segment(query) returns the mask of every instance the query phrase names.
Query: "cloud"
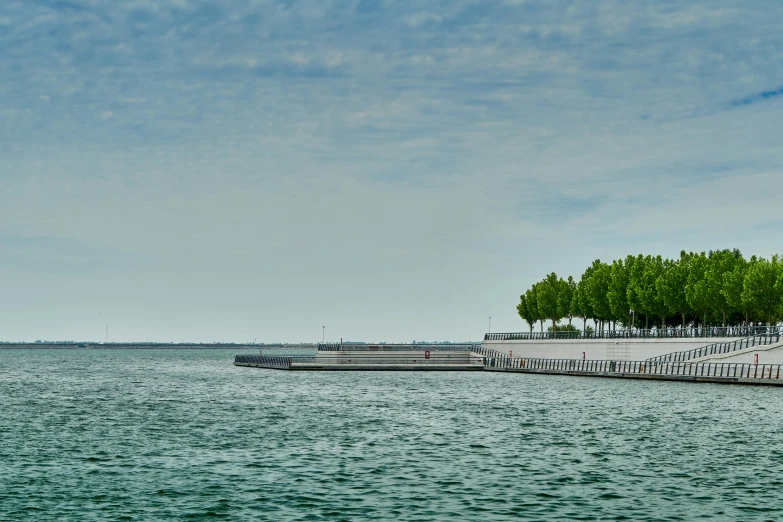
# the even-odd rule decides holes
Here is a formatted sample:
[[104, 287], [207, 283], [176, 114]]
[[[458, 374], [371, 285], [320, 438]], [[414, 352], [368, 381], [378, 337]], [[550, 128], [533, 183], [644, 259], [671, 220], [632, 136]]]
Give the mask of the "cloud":
[[733, 100], [729, 103], [731, 107], [742, 107], [765, 101], [773, 100], [779, 97], [783, 96], [783, 87], [778, 88], [780, 89], [764, 91], [756, 94]]
[[[233, 0], [145, 1], [73, 0], [66, 2], [0, 2], [0, 199], [6, 238], [50, 238], [6, 243], [2, 248], [16, 260], [3, 276], [12, 281], [26, 263], [49, 271], [53, 265], [40, 259], [64, 259], [87, 275], [107, 251], [141, 255], [155, 251], [146, 272], [128, 267], [145, 285], [111, 281], [129, 293], [147, 291], [161, 302], [204, 284], [219, 295], [231, 288], [251, 292], [245, 311], [260, 297], [291, 307], [264, 320], [270, 336], [280, 339], [296, 330], [293, 320], [322, 324], [323, 316], [362, 318], [355, 336], [479, 337], [461, 326], [475, 316], [501, 318], [507, 307], [508, 330], [514, 328], [513, 302], [522, 286], [549, 270], [576, 273], [590, 258], [644, 251], [721, 246], [735, 240], [764, 255], [783, 161], [779, 143], [780, 100], [783, 4], [769, 0], [748, 5], [732, 0], [683, 2], [539, 1], [480, 3], [466, 0], [277, 2]], [[418, 320], [410, 302], [436, 310], [454, 309], [454, 315]], [[369, 296], [384, 296], [375, 313], [358, 304]], [[207, 316], [189, 301], [178, 304], [203, 323]], [[397, 331], [387, 324], [389, 317], [399, 318]]]
[[424, 24], [431, 23], [436, 24], [442, 21], [442, 17], [436, 14], [426, 11], [422, 11], [409, 16], [406, 18], [408, 25], [415, 28], [420, 26]]
[[141, 262], [140, 256], [120, 250], [75, 239], [62, 237], [26, 236], [0, 234], [0, 266], [6, 271], [45, 274], [81, 273], [98, 273], [124, 271], [134, 266], [139, 267]]

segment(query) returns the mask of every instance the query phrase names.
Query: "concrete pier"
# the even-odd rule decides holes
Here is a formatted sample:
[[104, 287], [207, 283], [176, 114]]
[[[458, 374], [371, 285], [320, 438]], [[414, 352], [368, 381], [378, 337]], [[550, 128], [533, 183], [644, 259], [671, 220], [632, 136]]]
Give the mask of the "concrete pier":
[[352, 351], [318, 351], [315, 356], [272, 356], [236, 355], [234, 365], [241, 366], [286, 370], [293, 370], [384, 371], [471, 371], [482, 370], [485, 365], [483, 357], [476, 353], [465, 351], [396, 351], [392, 352]]

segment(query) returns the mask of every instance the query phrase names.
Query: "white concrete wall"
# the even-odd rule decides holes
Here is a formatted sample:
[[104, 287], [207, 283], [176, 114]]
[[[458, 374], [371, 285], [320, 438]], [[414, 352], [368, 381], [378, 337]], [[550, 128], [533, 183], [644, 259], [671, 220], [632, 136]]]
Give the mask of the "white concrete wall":
[[714, 355], [697, 359], [698, 362], [723, 363], [756, 363], [755, 356], [758, 353], [758, 364], [783, 364], [783, 341], [769, 346], [756, 346], [728, 354]]
[[511, 353], [512, 357], [532, 358], [581, 359], [584, 355], [586, 359], [611, 360], [633, 360], [638, 361], [672, 352], [689, 350], [716, 343], [733, 341], [738, 338], [688, 338], [684, 339], [596, 339], [528, 340], [484, 341], [481, 346], [506, 354]]

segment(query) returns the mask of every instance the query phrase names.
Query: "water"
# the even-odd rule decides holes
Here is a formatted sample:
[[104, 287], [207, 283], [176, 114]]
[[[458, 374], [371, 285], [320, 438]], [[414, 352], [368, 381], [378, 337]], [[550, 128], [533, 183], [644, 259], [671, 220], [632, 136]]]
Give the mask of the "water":
[[56, 350], [20, 351], [0, 350], [0, 520], [197, 520], [223, 517], [234, 520], [697, 520], [780, 520], [783, 516], [783, 391], [769, 388], [548, 376], [465, 373], [283, 372], [233, 367], [233, 353], [223, 350]]

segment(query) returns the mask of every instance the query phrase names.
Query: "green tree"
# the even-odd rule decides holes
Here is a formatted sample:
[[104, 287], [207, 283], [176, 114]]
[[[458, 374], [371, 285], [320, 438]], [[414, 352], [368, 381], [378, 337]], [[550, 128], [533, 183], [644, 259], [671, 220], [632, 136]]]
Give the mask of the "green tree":
[[575, 315], [573, 306], [577, 285], [572, 276], [569, 276], [567, 281], [560, 280], [561, 284], [561, 288], [558, 296], [559, 316], [568, 318], [568, 325], [572, 327], [572, 319]]
[[595, 318], [596, 317], [591, 304], [589, 294], [589, 282], [592, 277], [593, 271], [593, 267], [588, 267], [583, 274], [577, 286], [577, 300], [579, 312], [584, 322], [585, 333], [587, 330], [587, 319], [593, 319], [597, 330], [597, 322]]
[[[725, 299], [730, 311], [734, 311], [742, 313], [746, 325], [748, 321], [748, 308], [742, 298], [743, 287], [749, 264], [746, 260], [740, 258], [736, 260], [733, 270], [723, 274], [723, 282], [721, 292]], [[751, 260], [755, 263], [755, 257]]]
[[575, 282], [574, 292], [571, 303], [569, 313], [570, 317], [577, 317], [581, 318], [586, 327], [586, 319], [585, 314], [580, 304], [579, 293], [579, 283]]
[[665, 260], [662, 275], [657, 279], [656, 286], [659, 294], [666, 306], [672, 314], [677, 314], [681, 316], [683, 329], [686, 324], [686, 314], [691, 312], [687, 301], [685, 289], [687, 283], [688, 267], [690, 256], [683, 250], [681, 252], [679, 260]]
[[644, 289], [644, 272], [648, 257], [646, 258], [640, 254], [636, 256], [630, 266], [628, 287], [627, 292], [627, 300], [630, 307], [636, 315], [644, 315], [645, 319], [645, 329], [649, 329], [649, 311], [645, 308], [643, 299]]
[[661, 256], [646, 256], [645, 263], [642, 279], [641, 300], [644, 308], [649, 314], [660, 318], [662, 322], [662, 326], [666, 328], [666, 320], [669, 310], [658, 291], [658, 281], [663, 276], [664, 266]]
[[691, 312], [687, 299], [685, 291], [686, 286], [690, 255], [684, 251], [682, 251], [678, 260], [665, 259], [663, 263], [663, 270], [656, 283], [656, 287], [660, 297], [671, 314], [676, 314], [680, 316], [681, 322], [681, 326], [684, 328], [686, 324], [686, 315]]
[[697, 254], [693, 254], [690, 261], [686, 286], [686, 298], [691, 308], [703, 318], [702, 325], [705, 328], [707, 324], [707, 314], [710, 309], [710, 295], [708, 291], [708, 284], [706, 275], [710, 265], [710, 261], [704, 252]]
[[[520, 295], [520, 301], [517, 307], [517, 311], [520, 317], [528, 323], [531, 334], [533, 330], [533, 326], [537, 320], [537, 312], [535, 315], [529, 306], [528, 297], [527, 293]], [[530, 293], [530, 290], [526, 291]]]
[[540, 317], [552, 320], [551, 321], [556, 332], [558, 320], [563, 316], [560, 316], [561, 308], [559, 305], [559, 294], [561, 287], [561, 281], [553, 271], [544, 280], [539, 283], [539, 290], [537, 293], [537, 301]]
[[749, 309], [756, 311], [759, 315], [771, 325], [774, 317], [783, 302], [783, 293], [779, 284], [780, 262], [778, 256], [774, 256], [771, 260], [761, 259], [749, 266], [743, 286], [742, 299]]
[[619, 260], [614, 261], [610, 268], [610, 275], [609, 290], [607, 296], [612, 316], [615, 320], [622, 320], [627, 321], [630, 328], [629, 305], [627, 295], [629, 280], [629, 274], [634, 260], [634, 256], [628, 256], [625, 261]]
[[543, 333], [543, 324], [542, 319], [538, 310], [538, 297], [537, 295], [539, 284], [535, 283], [525, 294], [527, 298], [527, 303], [530, 315], [536, 319], [533, 320], [541, 322], [541, 330]]
[[603, 263], [599, 260], [595, 260], [592, 265], [592, 273], [587, 284], [588, 296], [595, 318], [601, 320], [603, 330], [603, 322], [610, 320], [612, 316], [611, 309], [608, 298], [609, 288], [611, 277], [609, 265]]
[[723, 285], [725, 274], [732, 272], [737, 263], [742, 257], [740, 251], [736, 249], [732, 251], [727, 249], [718, 251], [710, 252], [708, 265], [705, 273], [706, 289], [706, 298], [709, 308], [714, 311], [720, 311], [722, 316], [722, 325], [726, 327], [726, 317], [731, 308], [723, 292]]

